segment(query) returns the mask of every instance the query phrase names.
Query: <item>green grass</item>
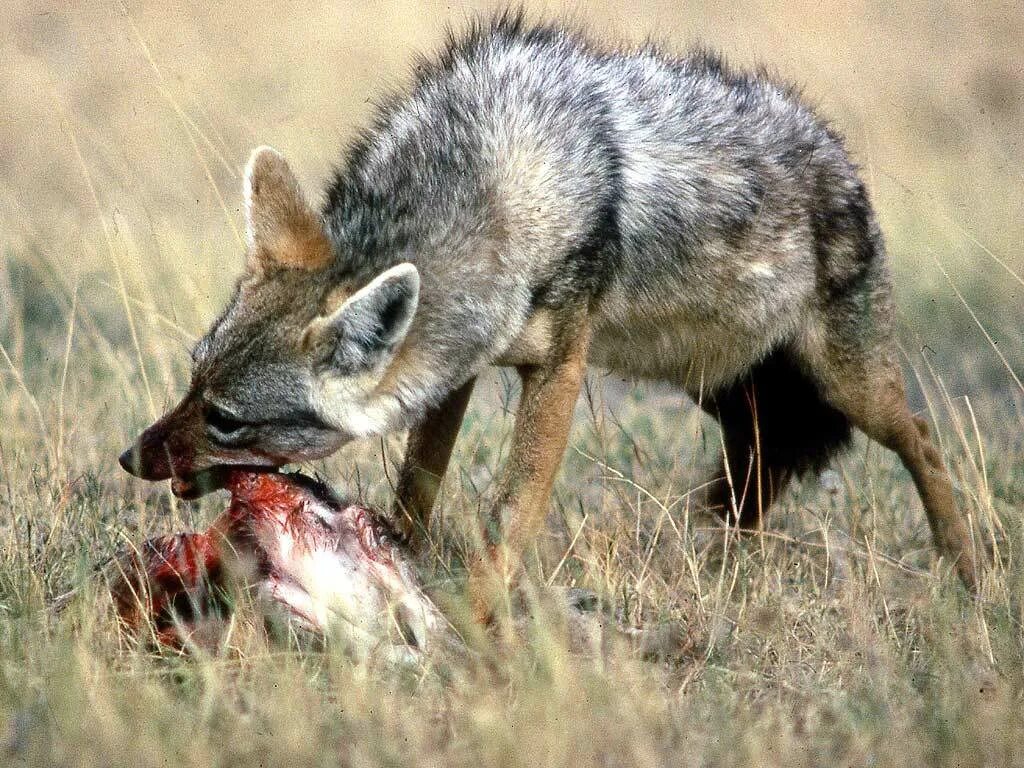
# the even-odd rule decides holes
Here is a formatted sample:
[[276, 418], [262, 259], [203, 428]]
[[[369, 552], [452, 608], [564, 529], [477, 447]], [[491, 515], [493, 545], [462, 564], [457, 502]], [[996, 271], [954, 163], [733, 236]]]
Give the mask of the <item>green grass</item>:
[[[638, 38], [651, 29], [680, 43], [698, 34], [743, 60], [764, 58], [798, 81], [846, 128], [872, 190], [890, 246], [899, 302], [901, 338], [914, 407], [933, 422], [982, 549], [993, 554], [977, 600], [971, 600], [939, 560], [910, 478], [891, 455], [862, 438], [836, 464], [827, 488], [812, 477], [785, 495], [762, 534], [737, 539], [701, 512], [686, 495], [714, 460], [719, 432], [690, 403], [660, 388], [626, 389], [596, 373], [591, 378], [534, 562], [530, 585], [582, 586], [599, 594], [615, 624], [662, 629], [670, 641], [648, 656], [615, 635], [602, 655], [574, 653], [542, 589], [535, 615], [508, 646], [462, 664], [398, 672], [355, 665], [336, 652], [301, 652], [269, 645], [244, 611], [220, 651], [182, 658], [141, 648], [119, 634], [93, 567], [117, 548], [159, 533], [204, 527], [225, 503], [215, 495], [193, 505], [174, 501], [165, 486], [131, 481], [115, 464], [120, 449], [179, 395], [187, 379], [186, 347], [217, 312], [240, 265], [238, 171], [251, 145], [269, 141], [285, 148], [311, 186], [323, 177], [341, 142], [367, 115], [366, 97], [401, 77], [410, 49], [433, 47], [444, 22], [460, 23], [462, 11], [408, 6], [260, 9], [251, 17], [229, 6], [70, 9], [42, 15], [10, 2], [0, 43], [15, 75], [0, 84], [12, 120], [0, 122], [0, 145], [13, 162], [0, 196], [0, 764], [25, 765], [713, 765], [1024, 765], [1024, 627], [1019, 595], [1024, 587], [1024, 416], [1021, 254], [1024, 148], [1019, 142], [1021, 10], [978, 5], [817, 8], [641, 2], [627, 13], [618, 3], [597, 3], [578, 13], [605, 34]], [[433, 589], [457, 610], [462, 563], [473, 546], [475, 522], [507, 447], [515, 389], [496, 376], [476, 394], [433, 525], [435, 556], [423, 567]], [[373, 504], [386, 504], [402, 444], [398, 437], [351, 447], [312, 468]], [[80, 594], [59, 616], [49, 606], [70, 588]]]

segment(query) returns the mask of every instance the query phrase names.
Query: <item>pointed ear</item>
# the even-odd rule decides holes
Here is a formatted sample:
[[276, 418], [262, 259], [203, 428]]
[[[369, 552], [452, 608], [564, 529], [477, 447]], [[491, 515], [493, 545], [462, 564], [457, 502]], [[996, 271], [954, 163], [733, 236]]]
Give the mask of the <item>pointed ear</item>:
[[412, 263], [402, 263], [383, 272], [367, 285], [349, 297], [334, 311], [314, 319], [306, 329], [301, 340], [303, 349], [311, 353], [316, 364], [327, 366], [343, 376], [371, 371], [389, 361], [406, 335], [418, 304], [419, 286], [419, 273]]
[[274, 266], [314, 270], [326, 266], [332, 259], [332, 250], [318, 217], [305, 200], [296, 178], [284, 158], [275, 149], [263, 146], [253, 151], [245, 170], [244, 186], [248, 247], [248, 267], [251, 272], [257, 272]]

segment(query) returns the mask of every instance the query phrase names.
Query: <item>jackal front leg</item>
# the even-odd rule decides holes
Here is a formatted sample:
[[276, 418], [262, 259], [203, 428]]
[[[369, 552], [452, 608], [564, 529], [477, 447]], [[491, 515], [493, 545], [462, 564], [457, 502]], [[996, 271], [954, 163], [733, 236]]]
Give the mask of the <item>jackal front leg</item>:
[[414, 549], [421, 549], [427, 540], [429, 521], [438, 491], [446, 470], [475, 382], [475, 377], [453, 392], [439, 405], [428, 412], [422, 422], [410, 430], [402, 467], [399, 477], [393, 511], [393, 518], [400, 531], [408, 538]]
[[546, 361], [542, 364], [518, 367], [522, 385], [509, 456], [502, 473], [495, 502], [484, 522], [485, 555], [471, 569], [469, 591], [475, 617], [482, 622], [489, 620], [518, 571], [523, 550], [535, 538], [545, 519], [552, 485], [562, 460], [572, 421], [574, 408], [586, 370], [589, 329], [585, 311], [581, 309], [558, 323]]

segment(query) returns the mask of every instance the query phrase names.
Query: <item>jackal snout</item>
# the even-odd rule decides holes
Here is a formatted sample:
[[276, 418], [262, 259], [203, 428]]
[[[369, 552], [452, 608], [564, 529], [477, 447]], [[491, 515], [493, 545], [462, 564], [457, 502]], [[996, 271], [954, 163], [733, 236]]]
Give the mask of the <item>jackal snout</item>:
[[120, 455], [119, 462], [128, 473], [147, 480], [164, 480], [179, 476], [186, 476], [193, 473], [192, 461], [195, 441], [195, 430], [188, 429], [190, 403], [186, 401], [144, 430], [135, 441]]
[[[195, 498], [207, 492], [223, 487], [230, 467], [221, 463], [226, 457], [218, 457], [205, 434], [205, 417], [200, 403], [193, 397], [186, 397], [180, 404], [141, 433], [134, 443], [121, 454], [118, 461], [123, 469], [134, 476], [151, 481], [172, 480], [172, 491], [181, 498]], [[274, 467], [279, 465], [263, 458], [245, 457], [245, 465]], [[238, 463], [228, 459], [230, 464]]]

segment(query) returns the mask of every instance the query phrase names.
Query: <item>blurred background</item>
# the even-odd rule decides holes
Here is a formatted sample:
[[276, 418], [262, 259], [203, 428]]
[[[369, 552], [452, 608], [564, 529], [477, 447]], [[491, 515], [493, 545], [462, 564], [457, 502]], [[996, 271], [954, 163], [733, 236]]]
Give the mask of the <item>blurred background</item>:
[[[457, 2], [21, 2], [0, 0], [0, 285], [0, 382], [7, 424], [78, 434], [74, 452], [86, 465], [114, 465], [100, 432], [120, 441], [175, 399], [187, 380], [187, 347], [219, 311], [242, 265], [240, 171], [251, 148], [267, 142], [284, 152], [315, 199], [350, 136], [367, 121], [377, 99], [405, 83], [414, 57], [437, 49], [448, 27], [457, 29], [498, 4]], [[889, 243], [907, 361], [918, 375], [941, 377], [950, 398], [974, 397], [993, 416], [1019, 406], [1024, 365], [1021, 313], [1024, 227], [1024, 5], [1017, 2], [672, 2], [637, 0], [633, 2], [527, 3], [532, 16], [581, 22], [599, 39], [626, 46], [652, 38], [681, 53], [697, 41], [719, 49], [737, 65], [760, 63], [795, 84], [844, 132], [866, 178]]]

